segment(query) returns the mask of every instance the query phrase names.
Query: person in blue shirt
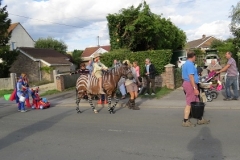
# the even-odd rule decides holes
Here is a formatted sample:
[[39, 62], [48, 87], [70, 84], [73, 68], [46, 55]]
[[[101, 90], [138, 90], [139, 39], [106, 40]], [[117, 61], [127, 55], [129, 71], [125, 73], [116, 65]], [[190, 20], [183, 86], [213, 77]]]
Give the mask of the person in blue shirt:
[[[195, 53], [193, 51], [189, 51], [187, 54], [187, 58], [188, 58], [184, 65], [182, 67], [183, 90], [184, 90], [186, 97], [186, 106], [184, 110], [184, 119], [182, 123], [183, 128], [184, 127], [188, 127], [195, 126], [190, 122], [189, 118], [191, 107], [191, 102], [199, 102], [199, 92], [198, 88], [199, 78], [197, 69], [194, 64], [194, 63], [196, 59]], [[211, 121], [207, 120], [206, 120], [201, 117], [198, 121], [197, 124], [207, 124]]]

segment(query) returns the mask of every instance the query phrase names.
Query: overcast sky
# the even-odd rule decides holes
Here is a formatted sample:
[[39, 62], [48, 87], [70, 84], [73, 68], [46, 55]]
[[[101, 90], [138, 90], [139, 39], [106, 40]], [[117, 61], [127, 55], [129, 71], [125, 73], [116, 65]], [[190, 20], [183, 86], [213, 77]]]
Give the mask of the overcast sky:
[[[100, 45], [109, 45], [109, 39], [106, 16], [109, 14], [118, 13], [120, 9], [130, 7], [131, 5], [138, 6], [143, 0], [2, 0], [2, 6], [7, 5], [7, 10], [9, 13], [9, 18], [13, 21], [11, 23], [20, 22], [33, 39], [36, 40], [40, 38], [44, 38], [51, 37], [58, 40], [62, 40], [68, 45], [68, 51], [72, 51], [75, 49], [83, 50], [87, 47], [93, 46], [97, 46], [98, 42], [97, 37], [100, 36]], [[236, 6], [238, 0], [146, 0], [147, 4], [149, 4], [152, 12], [159, 15], [162, 14], [163, 17], [170, 18], [172, 22], [187, 34], [187, 41], [188, 41], [200, 38], [204, 34], [208, 36], [211, 35], [221, 39], [225, 39], [231, 37], [229, 30], [230, 19], [229, 16], [233, 5]]]

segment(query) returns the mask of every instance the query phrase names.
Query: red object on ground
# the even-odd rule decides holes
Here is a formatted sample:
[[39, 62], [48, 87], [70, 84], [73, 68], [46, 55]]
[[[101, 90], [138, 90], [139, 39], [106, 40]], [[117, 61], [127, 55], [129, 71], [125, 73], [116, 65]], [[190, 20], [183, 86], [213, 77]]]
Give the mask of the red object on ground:
[[16, 98], [16, 90], [15, 88], [11, 95], [9, 99], [11, 101], [15, 100]]
[[25, 103], [26, 107], [31, 108], [31, 105], [28, 98], [27, 100], [26, 98]]

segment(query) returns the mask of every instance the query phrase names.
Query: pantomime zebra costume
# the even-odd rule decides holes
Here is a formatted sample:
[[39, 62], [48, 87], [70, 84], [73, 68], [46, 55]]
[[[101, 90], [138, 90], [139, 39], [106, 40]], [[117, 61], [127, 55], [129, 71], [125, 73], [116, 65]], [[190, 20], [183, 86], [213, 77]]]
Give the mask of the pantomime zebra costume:
[[[106, 72], [104, 72], [102, 77], [103, 79], [103, 88], [107, 96], [108, 100], [108, 110], [110, 114], [114, 113], [114, 109], [117, 104], [119, 100], [117, 97], [116, 100], [115, 104], [111, 107], [111, 100], [113, 96], [114, 96], [117, 89], [117, 86], [118, 82], [122, 76], [125, 76], [132, 71], [130, 69], [127, 64], [123, 64], [113, 68]], [[92, 101], [92, 97], [95, 95], [99, 95], [99, 87], [98, 80], [95, 76], [91, 75], [79, 75], [81, 76], [77, 79], [76, 86], [76, 100], [77, 108], [76, 106], [77, 113], [81, 113], [79, 106], [80, 101], [87, 93], [89, 103], [95, 113], [99, 113], [98, 112], [95, 108]]]

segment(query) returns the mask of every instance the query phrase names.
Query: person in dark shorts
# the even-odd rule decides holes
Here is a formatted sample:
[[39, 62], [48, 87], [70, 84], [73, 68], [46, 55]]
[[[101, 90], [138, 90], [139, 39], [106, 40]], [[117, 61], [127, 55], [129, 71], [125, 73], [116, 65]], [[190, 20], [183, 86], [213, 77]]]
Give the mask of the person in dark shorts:
[[[197, 69], [194, 65], [194, 64], [196, 57], [194, 52], [193, 51], [189, 51], [187, 54], [187, 58], [188, 58], [184, 65], [183, 64], [182, 71], [183, 85], [183, 89], [185, 93], [186, 99], [186, 106], [184, 110], [184, 118], [182, 124], [183, 127], [188, 127], [195, 126], [190, 122], [189, 118], [191, 107], [191, 102], [199, 102], [199, 92], [198, 87], [199, 79]], [[210, 123], [210, 121], [202, 118], [200, 118], [199, 120], [198, 118], [197, 124], [206, 124]]]

